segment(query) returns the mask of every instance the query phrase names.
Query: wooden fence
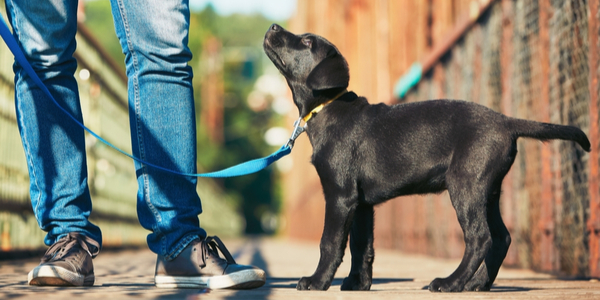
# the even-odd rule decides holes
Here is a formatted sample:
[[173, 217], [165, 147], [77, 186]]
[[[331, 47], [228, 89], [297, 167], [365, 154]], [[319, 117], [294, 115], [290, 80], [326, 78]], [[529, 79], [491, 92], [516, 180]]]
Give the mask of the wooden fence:
[[[17, 126], [14, 99], [13, 66], [14, 58], [4, 43], [0, 43], [0, 259], [25, 256], [45, 250], [43, 240], [45, 233], [41, 231], [33, 215], [29, 195], [29, 180], [25, 157]], [[130, 159], [105, 145], [86, 133], [86, 146], [89, 183], [94, 209], [89, 219], [102, 228], [104, 247], [115, 247], [144, 245], [149, 232], [142, 228], [137, 219], [136, 206], [137, 182], [133, 163]], [[127, 95], [127, 80], [124, 72], [108, 55], [87, 27], [81, 22], [78, 27], [76, 56], [79, 68], [76, 73], [85, 125], [113, 144], [131, 154], [131, 149]], [[202, 201], [204, 213], [200, 217], [201, 224], [210, 234], [231, 235], [238, 235], [243, 232], [244, 222], [241, 216], [228, 202], [222, 188], [211, 179], [201, 179], [197, 189]]]
[[[349, 62], [351, 75], [350, 89], [369, 98], [370, 102], [398, 103], [440, 98], [462, 99], [479, 103], [508, 115], [541, 121], [578, 126], [587, 133], [592, 143], [592, 153], [586, 153], [571, 143], [555, 141], [544, 143], [523, 139], [518, 144], [519, 154], [503, 185], [501, 203], [504, 219], [514, 239], [504, 265], [575, 276], [600, 276], [600, 215], [598, 102], [600, 65], [598, 61], [599, 0], [570, 0], [562, 1], [540, 0], [430, 0], [426, 1], [406, 0], [299, 0], [297, 13], [290, 23], [291, 32], [312, 32], [322, 35], [337, 45]], [[376, 246], [443, 257], [461, 257], [464, 249], [463, 237], [447, 194], [406, 197], [376, 207]], [[316, 172], [309, 163], [311, 148], [305, 136], [297, 141], [292, 158], [295, 171], [285, 174], [287, 234], [305, 239], [318, 239], [323, 229], [324, 200]], [[405, 84], [411, 82], [399, 99], [398, 84]], [[289, 120], [298, 118], [295, 112]], [[419, 76], [414, 76], [415, 65]]]

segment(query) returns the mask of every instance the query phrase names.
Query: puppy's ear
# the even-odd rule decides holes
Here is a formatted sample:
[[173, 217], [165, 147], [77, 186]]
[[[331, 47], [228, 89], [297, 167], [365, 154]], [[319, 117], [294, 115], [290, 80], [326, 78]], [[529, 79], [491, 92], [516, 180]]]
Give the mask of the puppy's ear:
[[349, 83], [349, 70], [346, 60], [338, 53], [336, 53], [327, 57], [316, 66], [307, 77], [307, 86], [313, 90], [325, 90], [335, 88], [346, 88]]

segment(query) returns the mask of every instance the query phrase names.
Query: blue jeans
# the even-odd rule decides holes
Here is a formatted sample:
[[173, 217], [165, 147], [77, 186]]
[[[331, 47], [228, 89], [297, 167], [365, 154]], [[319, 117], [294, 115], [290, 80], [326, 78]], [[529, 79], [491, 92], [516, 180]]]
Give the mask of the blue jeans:
[[[171, 169], [188, 173], [196, 173], [196, 136], [191, 67], [187, 66], [192, 55], [187, 46], [189, 26], [189, 1], [157, 0], [111, 0], [114, 23], [125, 57], [127, 76], [131, 135], [133, 154], [149, 162]], [[88, 220], [92, 207], [87, 177], [84, 131], [67, 118], [43, 94], [28, 77], [19, 65], [15, 64], [15, 97], [18, 124], [28, 164], [30, 179], [30, 192], [33, 210], [40, 227], [47, 232], [45, 243], [49, 246], [70, 232], [80, 232], [102, 244], [101, 230]], [[73, 56], [75, 44], [77, 1], [62, 0], [34, 1], [7, 0], [6, 5], [10, 22], [15, 34], [30, 63], [58, 102], [78, 119], [82, 119], [78, 90], [74, 75], [77, 63]], [[201, 203], [196, 191], [196, 178], [172, 175], [135, 162], [138, 184], [137, 211], [140, 224], [151, 232], [146, 240], [152, 251], [169, 259], [175, 258], [193, 239], [206, 237], [206, 233], [199, 225], [198, 216], [201, 212]]]

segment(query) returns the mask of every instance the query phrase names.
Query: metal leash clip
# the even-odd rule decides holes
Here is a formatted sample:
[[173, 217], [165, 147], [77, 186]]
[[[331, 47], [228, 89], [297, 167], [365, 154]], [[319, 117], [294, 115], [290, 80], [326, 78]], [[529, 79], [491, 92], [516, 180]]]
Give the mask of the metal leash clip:
[[294, 143], [297, 137], [305, 131], [306, 125], [306, 123], [304, 126], [300, 126], [301, 123], [303, 119], [301, 117], [295, 121], [294, 124], [294, 129], [290, 138], [286, 144], [285, 146], [287, 147], [288, 146], [291, 148], [293, 148]]

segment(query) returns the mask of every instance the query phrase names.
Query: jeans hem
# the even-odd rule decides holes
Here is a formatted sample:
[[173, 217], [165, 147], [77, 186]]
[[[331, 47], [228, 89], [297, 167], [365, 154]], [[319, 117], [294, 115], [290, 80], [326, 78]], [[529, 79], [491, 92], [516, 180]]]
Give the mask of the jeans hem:
[[197, 239], [203, 239], [206, 237], [201, 237], [200, 235], [196, 234], [192, 234], [186, 236], [182, 238], [175, 248], [176, 249], [167, 255], [165, 255], [165, 260], [170, 261], [176, 258], [191, 242]]

